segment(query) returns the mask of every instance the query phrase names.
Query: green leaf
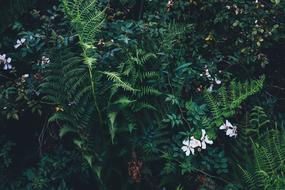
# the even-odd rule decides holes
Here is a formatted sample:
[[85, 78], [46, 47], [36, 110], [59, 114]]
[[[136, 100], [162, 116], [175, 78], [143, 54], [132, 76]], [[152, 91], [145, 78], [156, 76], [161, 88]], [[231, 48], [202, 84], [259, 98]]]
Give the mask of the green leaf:
[[124, 96], [122, 97], [118, 100], [114, 102], [114, 104], [118, 104], [124, 107], [127, 106], [132, 103], [136, 102], [136, 100], [130, 100], [128, 97]]
[[83, 142], [82, 141], [78, 139], [74, 139], [73, 143], [79, 147], [81, 150], [82, 148]]
[[91, 155], [85, 155], [83, 156], [86, 161], [87, 161], [91, 168], [92, 168], [92, 164], [93, 156]]
[[61, 138], [65, 135], [70, 132], [76, 132], [76, 130], [70, 127], [64, 126], [66, 127], [61, 127], [59, 133], [59, 137]]
[[108, 116], [110, 123], [110, 127], [109, 129], [111, 137], [112, 143], [113, 143], [116, 131], [115, 123], [116, 115], [117, 117], [117, 112], [112, 112], [108, 114]]
[[102, 168], [101, 167], [97, 167], [94, 169], [97, 176], [97, 178], [101, 180], [101, 174]]
[[280, 0], [274, 0], [274, 2], [276, 5], [280, 3]]

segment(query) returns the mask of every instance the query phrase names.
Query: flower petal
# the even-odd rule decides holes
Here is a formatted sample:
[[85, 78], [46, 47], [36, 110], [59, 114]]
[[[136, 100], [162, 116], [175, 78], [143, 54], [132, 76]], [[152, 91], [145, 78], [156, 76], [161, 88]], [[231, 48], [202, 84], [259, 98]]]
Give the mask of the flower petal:
[[190, 148], [191, 153], [194, 155], [196, 154], [193, 152], [195, 152], [194, 148]]
[[205, 129], [202, 129], [202, 135], [201, 139], [205, 137], [206, 133]]
[[188, 139], [184, 139], [186, 140], [183, 140], [183, 144], [187, 146], [189, 146], [190, 142]]
[[190, 150], [188, 148], [185, 154], [187, 155], [185, 156], [188, 156], [190, 155]]
[[206, 142], [204, 141], [202, 141], [202, 149], [206, 149]]
[[227, 126], [224, 124], [220, 126], [219, 129], [222, 130], [227, 129]]
[[233, 127], [233, 126], [227, 119], [226, 121], [226, 126], [229, 127]]
[[185, 153], [189, 148], [187, 146], [182, 146], [181, 148]]
[[201, 142], [200, 141], [196, 139], [192, 136], [190, 142], [190, 146], [193, 148], [200, 147], [201, 146]]
[[213, 90], [213, 86], [215, 85], [211, 84], [207, 90], [208, 92], [212, 92]]
[[231, 129], [227, 129], [226, 134], [226, 135], [230, 136], [233, 132], [233, 130]]
[[211, 139], [210, 141], [207, 135], [205, 138], [205, 142], [208, 144], [213, 144], [213, 141]]
[[216, 84], [221, 84], [221, 80], [220, 80], [215, 77], [215, 80]]
[[21, 44], [17, 44], [13, 46], [15, 47], [13, 48], [17, 49]]
[[10, 57], [8, 58], [7, 59], [7, 63], [10, 63], [12, 59]]

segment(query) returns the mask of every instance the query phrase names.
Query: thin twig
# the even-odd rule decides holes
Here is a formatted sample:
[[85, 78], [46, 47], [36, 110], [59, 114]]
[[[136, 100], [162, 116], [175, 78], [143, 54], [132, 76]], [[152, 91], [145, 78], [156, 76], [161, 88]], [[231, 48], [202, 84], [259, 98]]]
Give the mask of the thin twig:
[[43, 155], [42, 146], [43, 148], [45, 134], [47, 130], [48, 126], [48, 119], [46, 119], [45, 124], [44, 124], [41, 132], [38, 138], [39, 144], [39, 154], [41, 158]]
[[224, 182], [228, 184], [230, 184], [232, 183], [223, 178], [216, 176], [210, 174], [202, 170], [195, 168], [194, 169], [194, 170], [203, 174], [211, 178], [217, 179]]
[[[178, 108], [180, 113], [183, 120], [187, 125], [190, 130], [191, 128], [191, 126], [187, 119], [185, 117], [183, 113], [183, 111], [178, 101]], [[169, 74], [167, 74], [168, 83], [171, 89], [172, 94], [174, 97], [174, 91], [170, 81]]]
[[276, 88], [283, 91], [285, 90], [285, 88], [277, 86], [278, 85], [273, 85], [270, 87]]

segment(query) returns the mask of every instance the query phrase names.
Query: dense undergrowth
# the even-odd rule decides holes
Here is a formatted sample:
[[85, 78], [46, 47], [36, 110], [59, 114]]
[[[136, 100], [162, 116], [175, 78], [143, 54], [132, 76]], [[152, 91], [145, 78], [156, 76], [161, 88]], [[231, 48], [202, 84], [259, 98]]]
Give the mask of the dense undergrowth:
[[260, 190], [264, 189], [281, 190], [285, 189], [285, 135], [284, 131], [285, 111], [284, 45], [285, 39], [285, 2], [281, 0], [168, 0], [60, 0], [54, 1], [32, 0], [1, 1], [0, 15], [0, 111], [0, 190], [80, 190], [96, 189], [109, 190], [113, 189], [196, 190]]

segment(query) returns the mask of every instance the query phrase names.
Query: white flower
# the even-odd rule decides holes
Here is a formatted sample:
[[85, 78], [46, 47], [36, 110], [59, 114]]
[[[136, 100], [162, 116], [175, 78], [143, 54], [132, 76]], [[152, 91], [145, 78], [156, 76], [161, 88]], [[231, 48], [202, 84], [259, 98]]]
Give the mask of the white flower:
[[7, 58], [5, 63], [4, 64], [3, 70], [4, 68], [4, 70], [8, 70], [12, 69], [12, 65], [10, 64], [11, 60], [11, 58]]
[[48, 57], [44, 56], [42, 56], [41, 64], [43, 65], [46, 64], [50, 63], [50, 59]]
[[203, 128], [202, 130], [202, 132], [201, 143], [202, 141], [201, 146], [202, 144], [202, 149], [206, 149], [206, 143], [209, 144], [213, 144], [213, 142], [211, 139], [210, 141], [207, 134], [206, 136], [206, 132]]
[[24, 78], [28, 78], [29, 76], [29, 74], [25, 74], [21, 76]]
[[201, 142], [198, 140], [194, 138], [196, 137], [192, 136], [190, 142], [190, 146], [194, 148], [201, 147]]
[[26, 79], [29, 78], [30, 75], [28, 74], [23, 74], [21, 77], [21, 81], [22, 83], [26, 82]]
[[215, 77], [215, 80], [216, 84], [219, 84], [217, 85], [221, 84], [221, 80], [220, 80]]
[[208, 92], [212, 92], [213, 90], [213, 86], [215, 85], [211, 84], [209, 88], [207, 90]]
[[232, 8], [228, 5], [225, 7], [228, 9]]
[[205, 69], [205, 74], [208, 78], [212, 78], [211, 77], [210, 73], [208, 69]]
[[6, 59], [6, 54], [2, 54], [4, 55], [0, 55], [0, 64], [2, 64], [3, 62], [4, 66], [3, 68], [4, 70], [8, 70], [12, 69], [12, 65], [10, 64], [12, 59], [9, 57]]
[[189, 156], [191, 152], [194, 156], [194, 147], [193, 149], [190, 145], [190, 143], [189, 139], [187, 139], [183, 141], [183, 145], [181, 149], [185, 152], [186, 156]]
[[20, 40], [19, 38], [14, 46], [15, 50], [16, 49], [25, 43], [26, 39], [25, 38], [21, 38]]
[[194, 156], [195, 148], [200, 147], [201, 147], [201, 142], [198, 140], [194, 138], [194, 135], [193, 137], [192, 135], [191, 140], [187, 139], [183, 141], [183, 145], [181, 149], [185, 152], [186, 156], [188, 156], [192, 153]]
[[232, 125], [227, 119], [226, 122], [226, 123], [219, 127], [221, 128], [218, 129], [222, 130], [226, 130], [226, 135], [230, 137], [236, 137], [237, 135], [237, 127]]
[[6, 61], [6, 54], [2, 54], [4, 55], [0, 55], [0, 63], [5, 63]]

